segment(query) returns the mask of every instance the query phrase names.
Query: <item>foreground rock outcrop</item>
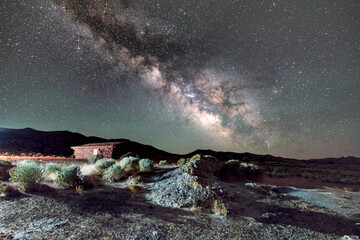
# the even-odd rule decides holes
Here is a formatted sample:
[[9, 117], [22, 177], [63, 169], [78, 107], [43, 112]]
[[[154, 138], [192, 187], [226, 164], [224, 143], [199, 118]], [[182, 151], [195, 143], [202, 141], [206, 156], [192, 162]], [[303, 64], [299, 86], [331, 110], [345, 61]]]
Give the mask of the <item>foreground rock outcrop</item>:
[[207, 156], [204, 157], [198, 156], [187, 163], [180, 166], [176, 169], [165, 174], [158, 179], [153, 184], [149, 184], [152, 192], [148, 195], [152, 202], [163, 206], [172, 207], [182, 207], [197, 206], [205, 204], [209, 200], [222, 198], [226, 193], [219, 185], [217, 182], [217, 175], [223, 165], [223, 163], [213, 157]]

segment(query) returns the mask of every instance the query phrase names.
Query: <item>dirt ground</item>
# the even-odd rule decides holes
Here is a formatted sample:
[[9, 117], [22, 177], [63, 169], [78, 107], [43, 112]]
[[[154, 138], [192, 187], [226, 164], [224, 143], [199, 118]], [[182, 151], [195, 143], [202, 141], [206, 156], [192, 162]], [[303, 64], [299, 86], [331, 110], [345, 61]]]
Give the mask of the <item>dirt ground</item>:
[[148, 197], [154, 181], [174, 168], [158, 167], [153, 175], [145, 175], [140, 179], [144, 188], [134, 192], [129, 189], [126, 182], [110, 183], [91, 190], [84, 191], [82, 195], [76, 193], [74, 189], [56, 189], [51, 192], [34, 192], [11, 198], [0, 198], [0, 239], [179, 239], [355, 239], [359, 239], [360, 233], [360, 193], [331, 188], [312, 190], [256, 183], [227, 183], [219, 181], [219, 185], [226, 191], [225, 200], [228, 210], [228, 216], [220, 216], [212, 213], [205, 209], [195, 208], [176, 208], [164, 207], [156, 204]]

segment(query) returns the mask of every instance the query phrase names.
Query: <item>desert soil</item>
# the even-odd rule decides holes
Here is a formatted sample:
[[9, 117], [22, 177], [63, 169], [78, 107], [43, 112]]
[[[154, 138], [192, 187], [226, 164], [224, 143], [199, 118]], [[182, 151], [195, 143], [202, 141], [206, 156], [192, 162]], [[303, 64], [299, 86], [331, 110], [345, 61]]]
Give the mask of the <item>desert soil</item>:
[[179, 239], [297, 239], [359, 239], [360, 233], [360, 192], [347, 192], [343, 190], [330, 188], [320, 189], [304, 189], [292, 187], [252, 183], [229, 183], [218, 181], [219, 186], [225, 191], [224, 200], [228, 208], [228, 216], [221, 216], [211, 213], [208, 209], [192, 208], [174, 208], [157, 205], [149, 197], [155, 182], [165, 174], [171, 174], [174, 168], [158, 167], [153, 175], [143, 175], [140, 180], [144, 188], [134, 192], [130, 191], [126, 182], [112, 183], [107, 183], [103, 186], [84, 191], [82, 195], [78, 194], [72, 189], [56, 189], [50, 192], [39, 192], [27, 193], [18, 197], [6, 198], [0, 198], [0, 239]]

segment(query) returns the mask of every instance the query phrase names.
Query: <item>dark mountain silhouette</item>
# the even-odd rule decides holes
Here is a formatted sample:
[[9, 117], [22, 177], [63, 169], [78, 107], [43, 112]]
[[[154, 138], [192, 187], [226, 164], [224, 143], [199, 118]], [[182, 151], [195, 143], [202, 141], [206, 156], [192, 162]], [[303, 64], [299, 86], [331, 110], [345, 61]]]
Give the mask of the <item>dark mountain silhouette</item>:
[[[126, 139], [106, 139], [92, 136], [88, 137], [81, 134], [68, 131], [39, 131], [31, 128], [19, 129], [14, 129], [0, 128], [0, 153], [7, 152], [11, 154], [32, 153], [40, 153], [43, 155], [52, 155], [70, 157], [73, 153], [71, 147], [90, 143], [115, 142], [122, 142], [120, 149], [123, 154], [131, 152], [137, 154], [142, 157], [146, 157], [155, 160], [160, 160], [165, 159], [170, 162], [174, 162], [181, 158], [189, 158], [197, 154], [207, 155], [211, 155], [223, 161], [231, 159], [238, 159], [244, 161], [269, 162], [293, 162], [299, 160], [266, 155], [253, 154], [247, 152], [243, 153], [227, 152], [209, 150], [203, 150], [199, 149], [190, 153], [182, 155], [170, 153], [156, 148], [152, 146], [139, 143]], [[360, 164], [360, 157], [349, 157], [302, 160], [305, 162], [313, 163], [344, 164]]]
[[44, 155], [49, 155], [70, 156], [72, 153], [72, 149], [69, 148], [75, 145], [79, 145], [92, 142], [104, 142], [109, 140], [96, 137], [87, 137], [81, 134], [67, 131], [40, 131], [29, 128], [21, 129], [12, 129], [0, 128], [0, 152], [7, 152], [16, 154], [25, 153], [40, 153]]
[[90, 143], [115, 142], [122, 142], [121, 147], [123, 154], [130, 152], [136, 153], [141, 156], [153, 158], [155, 159], [160, 158], [164, 159], [168, 158], [172, 159], [177, 158], [181, 155], [169, 153], [155, 148], [151, 146], [131, 141], [127, 139], [106, 139], [92, 136], [88, 137], [81, 134], [68, 131], [39, 131], [31, 128], [19, 129], [12, 129], [0, 128], [0, 152], [4, 153], [7, 152], [11, 154], [32, 153], [40, 153], [43, 155], [52, 155], [70, 157], [73, 153], [71, 147]]

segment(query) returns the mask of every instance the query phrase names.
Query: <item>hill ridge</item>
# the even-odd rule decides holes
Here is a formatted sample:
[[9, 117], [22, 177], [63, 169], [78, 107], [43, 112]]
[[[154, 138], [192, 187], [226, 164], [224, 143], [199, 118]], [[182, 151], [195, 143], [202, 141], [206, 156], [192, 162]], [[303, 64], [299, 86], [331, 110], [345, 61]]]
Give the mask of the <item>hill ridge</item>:
[[121, 141], [123, 145], [124, 151], [135, 153], [142, 157], [147, 157], [156, 160], [166, 159], [172, 161], [176, 161], [180, 158], [189, 158], [196, 154], [211, 155], [223, 161], [231, 159], [240, 159], [244, 161], [256, 161], [260, 162], [273, 161], [298, 161], [324, 163], [353, 163], [360, 164], [360, 158], [351, 156], [337, 158], [327, 157], [329, 158], [301, 160], [276, 156], [268, 154], [263, 155], [246, 152], [241, 153], [226, 151], [216, 151], [209, 149], [198, 149], [186, 154], [177, 154], [168, 152], [157, 148], [151, 145], [142, 144], [125, 138], [109, 139], [93, 136], [86, 136], [80, 133], [66, 130], [52, 131], [42, 131], [31, 128], [15, 129], [0, 127], [0, 153], [7, 152], [11, 154], [30, 153], [40, 153], [44, 155], [53, 155], [69, 157], [73, 154], [73, 150], [69, 147], [92, 143], [96, 143]]

